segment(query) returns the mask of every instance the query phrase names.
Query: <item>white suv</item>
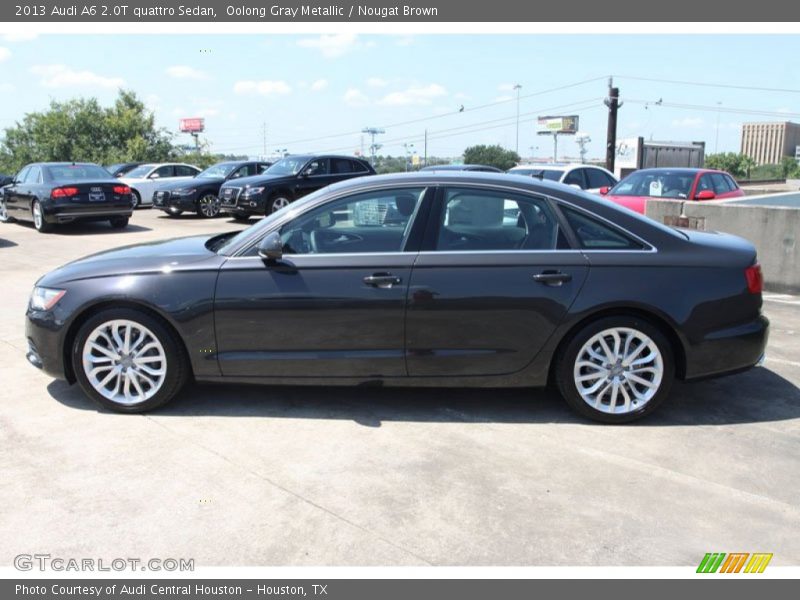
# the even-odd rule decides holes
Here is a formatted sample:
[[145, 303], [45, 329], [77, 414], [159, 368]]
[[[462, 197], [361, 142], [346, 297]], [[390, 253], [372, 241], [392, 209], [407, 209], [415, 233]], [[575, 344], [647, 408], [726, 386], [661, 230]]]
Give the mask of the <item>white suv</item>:
[[527, 164], [514, 167], [508, 171], [509, 174], [529, 176], [541, 179], [563, 183], [593, 193], [598, 193], [602, 187], [613, 187], [619, 181], [612, 173], [601, 167], [583, 164]]
[[120, 180], [131, 188], [137, 207], [143, 205], [153, 205], [153, 195], [158, 185], [165, 182], [175, 182], [183, 180], [189, 180], [202, 171], [196, 166], [180, 163], [145, 163], [122, 175]]

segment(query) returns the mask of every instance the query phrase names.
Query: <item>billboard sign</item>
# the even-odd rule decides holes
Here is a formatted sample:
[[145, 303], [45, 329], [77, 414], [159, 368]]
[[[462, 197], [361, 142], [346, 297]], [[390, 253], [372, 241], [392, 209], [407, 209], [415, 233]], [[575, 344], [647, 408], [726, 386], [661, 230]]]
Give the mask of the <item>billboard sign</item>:
[[542, 116], [538, 117], [538, 126], [541, 134], [542, 133], [575, 134], [578, 130], [579, 118], [578, 114], [568, 116]]
[[179, 126], [180, 132], [185, 133], [199, 133], [204, 131], [204, 118], [186, 118], [180, 119]]

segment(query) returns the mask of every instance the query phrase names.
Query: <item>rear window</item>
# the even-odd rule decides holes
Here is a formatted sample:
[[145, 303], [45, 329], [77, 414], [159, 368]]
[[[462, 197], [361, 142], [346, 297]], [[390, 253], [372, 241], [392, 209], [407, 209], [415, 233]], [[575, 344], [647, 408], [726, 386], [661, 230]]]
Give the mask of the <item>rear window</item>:
[[64, 165], [62, 166], [48, 166], [44, 167], [50, 179], [55, 180], [73, 180], [108, 179], [112, 178], [109, 172], [102, 168], [96, 165]]
[[643, 245], [632, 239], [618, 230], [598, 220], [578, 211], [568, 208], [562, 208], [569, 224], [579, 241], [583, 249], [592, 250], [643, 250]]

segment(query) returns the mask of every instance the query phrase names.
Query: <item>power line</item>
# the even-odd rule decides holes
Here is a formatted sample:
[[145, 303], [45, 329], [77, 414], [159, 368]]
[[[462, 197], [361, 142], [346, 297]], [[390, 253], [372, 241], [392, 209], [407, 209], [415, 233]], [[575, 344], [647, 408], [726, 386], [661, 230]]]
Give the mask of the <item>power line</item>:
[[759, 115], [785, 118], [800, 118], [800, 113], [776, 111], [731, 107], [716, 105], [704, 105], [681, 103], [663, 102], [655, 102], [651, 100], [626, 99], [626, 102], [645, 105], [649, 107], [657, 106], [661, 107], [682, 109], [689, 110], [697, 110], [709, 112], [738, 114], [749, 115]]
[[[515, 97], [507, 99], [478, 105], [460, 110], [382, 125], [379, 128], [387, 129], [415, 124], [480, 110], [517, 101]], [[543, 90], [520, 96], [520, 100], [528, 99], [572, 88], [606, 79], [608, 75], [588, 79]], [[274, 142], [280, 146], [295, 146], [299, 144], [346, 137], [353, 135], [360, 135], [360, 130], [325, 135], [293, 140]], [[256, 145], [232, 149], [236, 150], [252, 149]]]
[[800, 94], [800, 89], [776, 88], [753, 86], [730, 84], [726, 84], [703, 82], [680, 80], [675, 80], [652, 78], [645, 77], [623, 76], [615, 75], [616, 78], [640, 81], [664, 83], [680, 85], [687, 85], [705, 87], [722, 88], [753, 91], [761, 91], [785, 93], [796, 93]]

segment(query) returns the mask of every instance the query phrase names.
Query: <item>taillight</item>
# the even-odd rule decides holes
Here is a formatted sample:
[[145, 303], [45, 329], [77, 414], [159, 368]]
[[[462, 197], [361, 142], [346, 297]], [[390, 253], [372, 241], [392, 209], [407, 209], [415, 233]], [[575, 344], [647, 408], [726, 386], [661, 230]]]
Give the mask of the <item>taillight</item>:
[[763, 290], [763, 276], [760, 264], [756, 263], [745, 270], [745, 276], [749, 293], [760, 294]]
[[129, 186], [125, 185], [118, 185], [113, 187], [113, 190], [114, 194], [121, 195], [127, 195], [131, 193], [131, 190]]
[[60, 198], [71, 197], [77, 195], [79, 192], [78, 188], [74, 187], [60, 187], [58, 188], [54, 188], [51, 193], [51, 198], [55, 199]]

